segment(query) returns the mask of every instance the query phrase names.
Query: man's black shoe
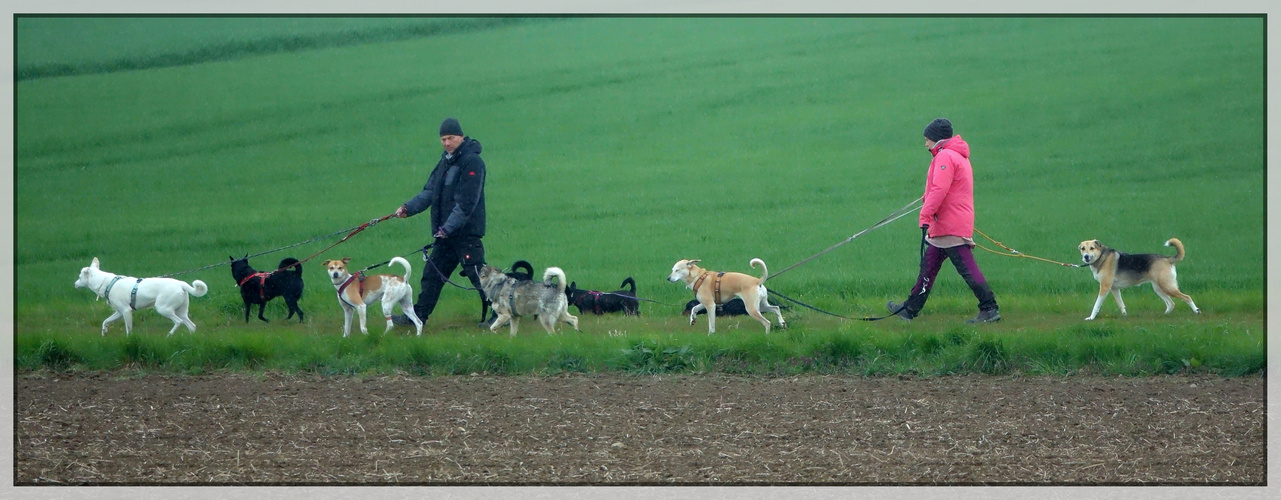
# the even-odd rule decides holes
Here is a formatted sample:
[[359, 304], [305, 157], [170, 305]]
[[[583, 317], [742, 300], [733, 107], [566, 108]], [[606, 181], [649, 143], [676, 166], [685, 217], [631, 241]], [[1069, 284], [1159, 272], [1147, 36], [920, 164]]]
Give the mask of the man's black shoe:
[[911, 321], [914, 316], [901, 304], [890, 300], [887, 304], [887, 308], [891, 314], [895, 314], [902, 319], [906, 321]]
[[396, 315], [391, 318], [393, 324], [401, 326], [414, 326], [414, 323], [409, 319], [407, 315], [402, 314], [400, 315]]

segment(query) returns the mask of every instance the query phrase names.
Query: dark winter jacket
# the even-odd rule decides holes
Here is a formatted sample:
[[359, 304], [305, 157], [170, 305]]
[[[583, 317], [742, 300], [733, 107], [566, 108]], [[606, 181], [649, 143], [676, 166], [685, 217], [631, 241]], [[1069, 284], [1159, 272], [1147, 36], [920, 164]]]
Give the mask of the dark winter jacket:
[[486, 173], [485, 164], [480, 157], [481, 143], [467, 136], [451, 156], [442, 152], [442, 157], [431, 173], [422, 191], [404, 204], [407, 216], [412, 216], [431, 208], [431, 234], [441, 229], [448, 236], [484, 236], [486, 223], [484, 188]]

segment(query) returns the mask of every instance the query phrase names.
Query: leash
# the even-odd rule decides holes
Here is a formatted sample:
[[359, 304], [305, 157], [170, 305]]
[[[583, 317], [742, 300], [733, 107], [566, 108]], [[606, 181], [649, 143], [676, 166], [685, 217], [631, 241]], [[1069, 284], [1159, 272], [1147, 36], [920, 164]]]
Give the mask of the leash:
[[869, 227], [822, 251], [776, 273], [771, 274], [767, 279], [772, 279], [799, 266], [828, 253], [841, 246], [850, 242], [866, 233], [884, 226], [920, 208], [917, 204], [922, 203], [924, 198], [922, 197], [913, 201]]
[[1011, 253], [1004, 253], [989, 249], [976, 243], [978, 247], [994, 254], [1012, 257], [1022, 257], [1060, 265], [1060, 266], [1077, 268], [1088, 267], [1088, 265], [1080, 264], [1070, 264], [1033, 256], [1025, 254], [1007, 246], [992, 238], [976, 228], [975, 231], [976, 232], [994, 243]]
[[[252, 258], [277, 252], [296, 247], [317, 241], [331, 238], [340, 234], [350, 233], [338, 242], [340, 243], [367, 228], [392, 217], [394, 213], [375, 220], [363, 224], [313, 238], [297, 243], [265, 251], [247, 256], [246, 258]], [[158, 277], [171, 277], [205, 270], [225, 265], [229, 265], [229, 262], [224, 261], [217, 263], [194, 269], [162, 275]], [[325, 250], [316, 254], [301, 261], [298, 264], [315, 257]], [[292, 264], [281, 269], [278, 269], [273, 272], [293, 267]], [[336, 242], [335, 245], [331, 245], [327, 250], [338, 244]]]

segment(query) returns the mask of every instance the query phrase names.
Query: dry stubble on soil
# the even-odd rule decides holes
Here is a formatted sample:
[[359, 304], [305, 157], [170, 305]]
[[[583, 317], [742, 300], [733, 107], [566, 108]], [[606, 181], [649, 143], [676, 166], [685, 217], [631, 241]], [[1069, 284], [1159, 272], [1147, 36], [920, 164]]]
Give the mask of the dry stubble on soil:
[[15, 381], [15, 484], [586, 484], [778, 484], [782, 483], [877, 484], [1071, 483], [1260, 484], [1266, 480], [1265, 385], [1261, 377], [1050, 378], [965, 376], [918, 379], [817, 376], [777, 378], [712, 375], [647, 377], [604, 375], [543, 377], [351, 378], [283, 375], [131, 376], [105, 373], [20, 375]]

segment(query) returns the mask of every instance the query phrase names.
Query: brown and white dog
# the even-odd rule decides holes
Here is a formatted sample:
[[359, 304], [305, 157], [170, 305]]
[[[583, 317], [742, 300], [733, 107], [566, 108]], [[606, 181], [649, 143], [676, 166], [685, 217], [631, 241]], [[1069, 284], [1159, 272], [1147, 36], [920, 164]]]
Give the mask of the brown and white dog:
[[725, 303], [736, 296], [742, 299], [748, 314], [763, 324], [768, 335], [772, 323], [762, 315], [762, 311], [775, 313], [778, 317], [780, 326], [785, 328], [786, 324], [778, 306], [768, 304], [768, 293], [763, 283], [768, 278], [768, 270], [764, 262], [757, 257], [748, 262], [753, 269], [759, 263], [763, 271], [761, 278], [756, 278], [742, 273], [706, 271], [695, 264], [701, 260], [680, 260], [673, 267], [668, 279], [672, 283], [683, 281], [690, 289], [694, 290], [699, 303], [690, 310], [690, 325], [694, 324], [699, 312], [706, 310], [709, 322], [709, 334], [715, 332], [716, 306]]
[[1187, 302], [1196, 315], [1201, 312], [1190, 296], [1180, 292], [1177, 286], [1175, 264], [1184, 258], [1185, 252], [1181, 241], [1176, 238], [1171, 238], [1165, 242], [1165, 246], [1174, 246], [1177, 255], [1171, 256], [1156, 254], [1127, 254], [1107, 247], [1097, 240], [1088, 240], [1081, 243], [1078, 247], [1084, 263], [1089, 264], [1095, 278], [1100, 284], [1099, 292], [1092, 311], [1086, 321], [1095, 319], [1105, 298], [1109, 292], [1113, 295], [1122, 315], [1128, 314], [1120, 293], [1120, 289], [1144, 283], [1152, 283], [1154, 291], [1166, 304], [1166, 315], [1175, 308], [1171, 295]]
[[416, 315], [413, 305], [413, 291], [409, 281], [412, 270], [409, 262], [400, 257], [393, 257], [388, 264], [401, 264], [406, 270], [404, 277], [388, 274], [364, 275], [363, 271], [352, 276], [346, 268], [351, 258], [345, 257], [340, 260], [326, 260], [323, 264], [337, 291], [337, 298], [344, 311], [345, 317], [343, 336], [349, 336], [353, 313], [358, 311], [361, 331], [367, 335], [366, 320], [366, 308], [368, 303], [380, 300], [383, 313], [386, 319], [386, 331], [390, 331], [394, 325], [391, 316], [394, 306], [398, 304], [403, 312], [415, 325], [417, 335], [421, 336], [423, 323]]

